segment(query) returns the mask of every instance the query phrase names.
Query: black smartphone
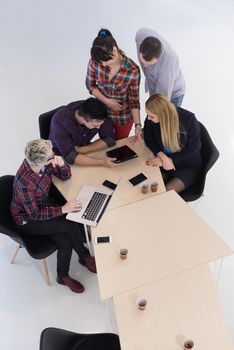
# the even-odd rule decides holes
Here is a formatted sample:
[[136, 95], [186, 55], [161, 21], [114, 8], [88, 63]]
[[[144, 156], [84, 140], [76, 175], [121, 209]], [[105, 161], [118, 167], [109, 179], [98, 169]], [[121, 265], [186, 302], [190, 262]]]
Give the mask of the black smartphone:
[[101, 243], [111, 243], [112, 241], [112, 237], [110, 236], [103, 236], [101, 237], [95, 237], [95, 242], [96, 244]]
[[105, 180], [102, 185], [109, 188], [109, 189], [114, 190], [116, 189], [117, 185], [114, 183], [108, 180]]
[[133, 186], [135, 186], [144, 181], [148, 178], [144, 173], [140, 173], [127, 181]]

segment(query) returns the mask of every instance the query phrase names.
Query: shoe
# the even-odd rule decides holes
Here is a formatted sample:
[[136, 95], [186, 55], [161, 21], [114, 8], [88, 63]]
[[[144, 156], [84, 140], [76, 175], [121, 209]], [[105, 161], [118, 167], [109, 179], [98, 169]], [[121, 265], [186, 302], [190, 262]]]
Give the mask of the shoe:
[[79, 263], [84, 266], [90, 271], [94, 273], [97, 273], [96, 267], [95, 258], [89, 255], [78, 259]]
[[79, 282], [69, 276], [68, 276], [61, 278], [58, 275], [57, 279], [57, 283], [60, 284], [68, 286], [70, 289], [71, 290], [76, 293], [83, 293], [85, 289], [83, 285]]

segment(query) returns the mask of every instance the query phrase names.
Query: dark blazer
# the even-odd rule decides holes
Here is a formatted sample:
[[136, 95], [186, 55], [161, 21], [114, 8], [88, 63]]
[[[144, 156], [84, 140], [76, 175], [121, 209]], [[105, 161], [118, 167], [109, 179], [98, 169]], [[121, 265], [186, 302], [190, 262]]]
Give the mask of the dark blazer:
[[[180, 144], [183, 149], [179, 152], [172, 153], [167, 155], [173, 160], [174, 165], [177, 169], [186, 168], [198, 168], [201, 164], [201, 155], [200, 153], [201, 147], [200, 126], [194, 114], [184, 109], [178, 107], [177, 110], [179, 118], [180, 130]], [[160, 123], [154, 123], [146, 118], [144, 125], [144, 139], [146, 144], [155, 156], [161, 151], [167, 154], [164, 149], [162, 142], [161, 135]]]

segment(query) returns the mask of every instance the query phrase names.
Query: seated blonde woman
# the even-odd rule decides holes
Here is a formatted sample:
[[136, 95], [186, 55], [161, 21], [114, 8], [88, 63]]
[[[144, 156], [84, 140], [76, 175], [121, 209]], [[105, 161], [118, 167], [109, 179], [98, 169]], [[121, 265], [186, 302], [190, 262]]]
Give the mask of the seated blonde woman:
[[144, 139], [146, 144], [155, 156], [146, 162], [150, 166], [160, 166], [162, 171], [167, 191], [173, 189], [179, 193], [193, 184], [199, 177], [201, 162], [201, 156], [200, 152], [201, 148], [200, 127], [198, 122], [194, 114], [184, 109], [174, 106], [167, 98], [160, 94], [155, 94], [148, 99], [145, 106], [147, 117], [144, 126]]
[[80, 204], [76, 199], [66, 202], [52, 204], [53, 200], [48, 196], [52, 181], [52, 174], [64, 181], [71, 177], [70, 168], [60, 156], [55, 156], [52, 150], [52, 143], [48, 140], [38, 139], [29, 142], [26, 146], [25, 151], [25, 158], [17, 172], [14, 180], [13, 191], [13, 196], [11, 204], [11, 212], [15, 222], [23, 232], [35, 235], [48, 235], [58, 245], [57, 258], [57, 283], [68, 286], [73, 292], [80, 293], [84, 292], [84, 286], [79, 282], [69, 276], [69, 268], [73, 248], [78, 255], [82, 264], [86, 266], [91, 272], [96, 272], [96, 267], [94, 258], [90, 256], [89, 252], [84, 246], [84, 228], [81, 224], [66, 220], [65, 214], [81, 210]]

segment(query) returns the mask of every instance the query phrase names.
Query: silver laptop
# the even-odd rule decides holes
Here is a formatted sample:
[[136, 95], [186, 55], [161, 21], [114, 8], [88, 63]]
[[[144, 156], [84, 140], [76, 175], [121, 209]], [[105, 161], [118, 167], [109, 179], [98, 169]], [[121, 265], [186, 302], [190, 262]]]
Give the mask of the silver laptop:
[[112, 196], [113, 192], [112, 190], [104, 189], [97, 187], [87, 185], [83, 185], [76, 199], [81, 202], [82, 206], [81, 211], [77, 212], [68, 213], [66, 217], [69, 220], [92, 226], [96, 226], [103, 214]]

